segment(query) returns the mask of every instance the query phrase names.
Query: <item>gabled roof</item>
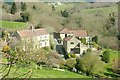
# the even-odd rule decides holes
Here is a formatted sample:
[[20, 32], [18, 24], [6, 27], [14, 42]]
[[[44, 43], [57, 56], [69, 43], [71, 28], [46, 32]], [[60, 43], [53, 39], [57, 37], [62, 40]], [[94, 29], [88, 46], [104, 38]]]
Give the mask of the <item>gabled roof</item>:
[[34, 32], [36, 36], [48, 34], [48, 33], [45, 28], [40, 28], [42, 29], [35, 29]]
[[60, 31], [60, 33], [69, 34], [70, 34], [70, 30], [66, 28], [64, 28], [64, 29]]
[[27, 30], [17, 31], [17, 32], [20, 36], [22, 38], [31, 38], [37, 36], [48, 34], [45, 28], [41, 28], [41, 29]]
[[85, 30], [72, 30], [72, 34], [73, 33], [75, 37], [87, 37], [87, 31]]
[[32, 30], [24, 30], [20, 31], [17, 31], [17, 32], [21, 38], [31, 38], [35, 36], [35, 35]]
[[69, 37], [64, 38], [64, 41], [68, 41], [72, 39], [74, 37], [70, 36], [67, 36]]
[[72, 34], [76, 37], [87, 37], [87, 31], [85, 30], [72, 30], [65, 28], [59, 32], [62, 34]]

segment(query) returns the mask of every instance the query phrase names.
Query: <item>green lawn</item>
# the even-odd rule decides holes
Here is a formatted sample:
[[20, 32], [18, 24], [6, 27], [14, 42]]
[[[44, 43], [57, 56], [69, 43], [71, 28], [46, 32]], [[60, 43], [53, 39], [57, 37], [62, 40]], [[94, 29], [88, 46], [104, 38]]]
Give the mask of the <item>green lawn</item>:
[[17, 22], [5, 21], [0, 21], [0, 28], [10, 29], [14, 30], [18, 29], [22, 29], [25, 28], [26, 24], [26, 23], [21, 22]]
[[[67, 71], [60, 71], [49, 69], [32, 69], [33, 71], [32, 78], [90, 78], [90, 77], [78, 74], [73, 72]], [[29, 71], [29, 68], [19, 68], [17, 72], [14, 77], [13, 76], [14, 73], [16, 69], [15, 67], [13, 68], [12, 68], [8, 76], [8, 78], [15, 78], [16, 76], [21, 75]], [[25, 78], [29, 77], [30, 74], [29, 73], [25, 75], [20, 77], [21, 78]]]

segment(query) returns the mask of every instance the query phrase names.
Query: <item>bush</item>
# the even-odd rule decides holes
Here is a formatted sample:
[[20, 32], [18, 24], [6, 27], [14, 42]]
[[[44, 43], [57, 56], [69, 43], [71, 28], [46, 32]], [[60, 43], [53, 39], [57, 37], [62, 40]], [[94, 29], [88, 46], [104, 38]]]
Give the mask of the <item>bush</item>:
[[44, 47], [44, 50], [49, 51], [50, 51], [50, 47]]
[[[78, 70], [76, 71], [81, 71], [85, 73], [87, 74], [85, 75], [92, 75], [99, 72], [103, 70], [103, 65], [101, 61], [99, 60], [99, 56], [98, 55], [94, 55], [94, 54], [90, 52], [85, 54], [84, 53], [84, 57], [83, 55], [82, 57], [77, 59], [76, 61], [77, 61], [75, 68]], [[100, 67], [99, 68], [99, 66], [100, 66]]]
[[64, 17], [69, 17], [69, 13], [65, 10], [63, 11], [61, 11], [61, 15]]
[[80, 40], [83, 44], [87, 44], [86, 39], [87, 38], [81, 38]]
[[110, 52], [111, 51], [107, 50], [103, 52], [102, 59], [104, 62], [109, 63], [110, 61]]
[[120, 74], [120, 59], [115, 59], [112, 64], [112, 68], [113, 72], [118, 73], [116, 74]]
[[30, 20], [30, 16], [29, 12], [24, 12], [20, 13], [23, 23], [24, 22], [26, 22]]
[[76, 55], [74, 54], [69, 53], [68, 55], [67, 53], [67, 58], [76, 58]]
[[35, 28], [36, 29], [43, 28], [41, 23], [40, 23], [36, 25]]
[[97, 45], [98, 41], [98, 36], [94, 36], [92, 39], [92, 41], [96, 43]]
[[72, 70], [73, 68], [74, 66], [75, 68], [76, 60], [77, 59], [70, 58], [72, 59], [67, 59], [65, 65], [66, 67], [67, 65], [68, 70]]

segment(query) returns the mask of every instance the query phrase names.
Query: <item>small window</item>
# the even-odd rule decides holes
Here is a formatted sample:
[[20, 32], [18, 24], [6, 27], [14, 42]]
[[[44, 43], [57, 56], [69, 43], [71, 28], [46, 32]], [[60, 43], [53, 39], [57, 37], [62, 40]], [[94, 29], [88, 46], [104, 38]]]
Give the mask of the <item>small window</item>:
[[69, 43], [73, 45], [75, 43], [73, 42]]
[[45, 42], [45, 45], [47, 45], [47, 42]]
[[47, 38], [47, 36], [44, 37]]
[[42, 46], [42, 43], [40, 43], [40, 46]]

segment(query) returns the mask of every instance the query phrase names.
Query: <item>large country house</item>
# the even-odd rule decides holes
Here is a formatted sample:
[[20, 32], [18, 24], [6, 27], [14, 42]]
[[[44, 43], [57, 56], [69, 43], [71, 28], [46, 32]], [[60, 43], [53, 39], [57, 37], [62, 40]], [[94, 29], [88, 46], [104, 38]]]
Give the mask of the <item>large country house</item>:
[[60, 36], [63, 43], [63, 47], [64, 47], [66, 52], [68, 53], [81, 54], [86, 51], [89, 47], [88, 45], [83, 44], [80, 40], [81, 38], [85, 38], [87, 43], [88, 41], [89, 43], [90, 38], [87, 34], [87, 31], [85, 30], [72, 30], [65, 28], [64, 29], [60, 31]]
[[[49, 42], [49, 35], [45, 28], [40, 28], [40, 29], [32, 29], [32, 30], [21, 30], [21, 31], [17, 31], [17, 38], [24, 42], [24, 49], [26, 49], [27, 46], [28, 46], [28, 44], [31, 44], [34, 45], [32, 46], [34, 49], [38, 49], [43, 47], [50, 46], [50, 42]], [[26, 44], [27, 46], [25, 46]], [[29, 43], [27, 44], [27, 43]]]

